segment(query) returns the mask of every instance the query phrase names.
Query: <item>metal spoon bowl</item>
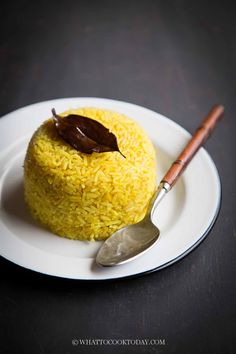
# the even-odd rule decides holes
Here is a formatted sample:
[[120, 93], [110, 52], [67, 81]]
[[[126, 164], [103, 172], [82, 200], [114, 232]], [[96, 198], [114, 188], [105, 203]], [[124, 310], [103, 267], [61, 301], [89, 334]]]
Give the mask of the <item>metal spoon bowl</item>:
[[143, 220], [135, 224], [122, 228], [110, 236], [104, 243], [97, 254], [96, 261], [99, 265], [106, 266], [111, 266], [126, 263], [136, 258], [151, 248], [155, 244], [159, 237], [160, 233], [159, 229], [152, 223], [152, 218], [157, 206], [165, 195], [170, 189], [169, 184], [162, 182], [153, 196], [149, 204], [146, 215]]
[[136, 224], [125, 227], [121, 229], [116, 232], [104, 242], [104, 245], [100, 249], [97, 255], [96, 259], [97, 263], [103, 266], [111, 266], [119, 264], [123, 264], [137, 257], [151, 248], [156, 242], [159, 236], [160, 232], [158, 228], [152, 223], [148, 217], [145, 217], [143, 220]]

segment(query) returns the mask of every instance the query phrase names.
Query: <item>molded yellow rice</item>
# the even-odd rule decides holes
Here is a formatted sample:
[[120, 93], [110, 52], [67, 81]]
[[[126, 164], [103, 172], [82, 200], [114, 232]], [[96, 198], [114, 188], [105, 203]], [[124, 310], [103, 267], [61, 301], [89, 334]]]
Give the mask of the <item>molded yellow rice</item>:
[[43, 123], [33, 135], [29, 144], [24, 164], [24, 181], [25, 199], [33, 216], [55, 234], [72, 239], [87, 240], [94, 240], [105, 239], [122, 227], [140, 221], [145, 215], [148, 203], [155, 190], [156, 184], [156, 163], [154, 147], [144, 131], [135, 121], [121, 114], [109, 110], [93, 108], [78, 108], [60, 114], [64, 116], [70, 114], [77, 114], [87, 116], [100, 122], [116, 135], [120, 150], [127, 158], [122, 157], [118, 152], [94, 153], [90, 155], [77, 151], [68, 144], [58, 135], [51, 118]]

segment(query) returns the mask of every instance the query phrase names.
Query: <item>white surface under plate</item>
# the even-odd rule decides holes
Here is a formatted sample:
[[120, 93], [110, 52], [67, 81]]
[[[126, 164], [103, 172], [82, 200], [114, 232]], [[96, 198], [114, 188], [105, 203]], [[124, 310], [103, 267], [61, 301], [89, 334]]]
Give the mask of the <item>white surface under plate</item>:
[[113, 100], [94, 98], [69, 98], [43, 102], [31, 105], [13, 112], [0, 119], [0, 214], [0, 252], [3, 257], [23, 267], [46, 274], [67, 278], [93, 280], [101, 280], [128, 277], [160, 269], [173, 263], [191, 251], [204, 238], [214, 222], [219, 210], [221, 194], [220, 180], [215, 165], [207, 152], [202, 147], [195, 157], [184, 174], [162, 202], [156, 211], [155, 222], [161, 230], [161, 235], [156, 245], [149, 251], [130, 263], [115, 267], [107, 268], [101, 268], [95, 265], [95, 256], [102, 242], [88, 242], [74, 241], [59, 237], [46, 230], [35, 222], [29, 214], [25, 205], [23, 195], [23, 162], [28, 142], [35, 129], [47, 118], [51, 116], [51, 108], [55, 107], [57, 112], [81, 106], [91, 106], [111, 109], [125, 114], [136, 120], [146, 131], [155, 146], [158, 160], [158, 182], [170, 165], [180, 152], [191, 135], [177, 124], [161, 115], [150, 110], [133, 104]]

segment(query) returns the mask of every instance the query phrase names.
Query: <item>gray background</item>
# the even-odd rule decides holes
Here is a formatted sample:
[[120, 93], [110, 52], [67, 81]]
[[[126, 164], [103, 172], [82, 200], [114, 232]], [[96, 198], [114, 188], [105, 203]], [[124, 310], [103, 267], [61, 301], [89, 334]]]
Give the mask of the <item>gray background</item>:
[[[113, 98], [143, 105], [169, 117], [191, 132], [214, 103], [222, 103], [226, 110], [225, 117], [205, 147], [214, 159], [222, 181], [223, 193], [221, 212], [211, 233], [199, 247], [181, 261], [162, 271], [134, 279], [109, 282], [84, 282], [59, 279], [38, 274], [21, 268], [1, 258], [1, 328], [0, 353], [88, 353], [96, 351], [100, 353], [202, 353], [227, 354], [236, 352], [236, 296], [235, 273], [236, 264], [235, 189], [235, 150], [236, 36], [235, 5], [229, 1], [50, 1], [30, 2], [21, 0], [15, 3], [9, 0], [1, 8], [0, 39], [0, 116], [30, 103], [61, 97], [88, 96]], [[167, 345], [146, 347], [126, 346], [72, 347], [71, 338], [164, 338]]]

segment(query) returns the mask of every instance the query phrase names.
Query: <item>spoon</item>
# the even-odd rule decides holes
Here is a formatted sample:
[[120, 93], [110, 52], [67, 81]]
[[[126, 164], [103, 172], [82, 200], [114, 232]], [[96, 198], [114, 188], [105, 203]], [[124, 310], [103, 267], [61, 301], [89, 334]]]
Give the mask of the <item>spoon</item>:
[[155, 245], [159, 237], [160, 233], [159, 229], [153, 224], [153, 215], [158, 205], [165, 195], [169, 192], [199, 149], [206, 141], [209, 137], [219, 119], [222, 117], [224, 110], [223, 106], [218, 105], [213, 107], [194, 134], [181, 153], [171, 166], [160, 183], [149, 204], [148, 210], [143, 220], [133, 225], [130, 225], [117, 231], [108, 238], [103, 244], [97, 253], [96, 260], [97, 264], [103, 266], [112, 266], [126, 263], [135, 259]]

